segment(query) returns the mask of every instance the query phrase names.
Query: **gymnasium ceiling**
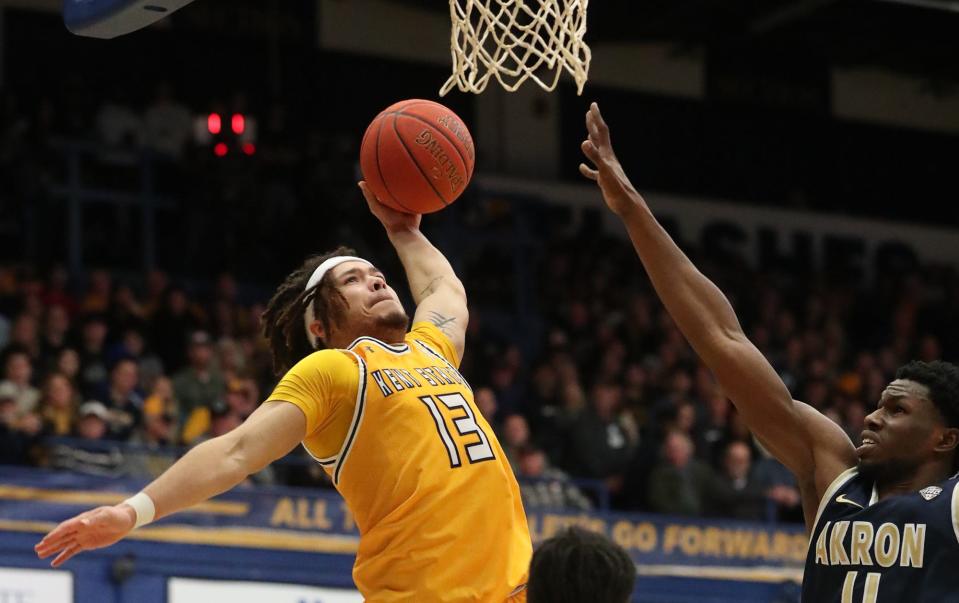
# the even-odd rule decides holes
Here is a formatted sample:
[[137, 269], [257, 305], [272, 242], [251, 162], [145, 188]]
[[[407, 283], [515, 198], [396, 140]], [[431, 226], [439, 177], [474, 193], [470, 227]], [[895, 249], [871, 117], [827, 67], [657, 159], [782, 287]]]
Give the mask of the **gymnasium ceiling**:
[[[930, 85], [959, 84], [959, 0], [592, 0], [589, 4], [587, 41], [594, 43], [631, 41], [668, 43], [678, 54], [713, 50], [787, 55], [793, 58], [807, 56], [812, 60], [839, 67], [874, 67], [929, 80]], [[392, 0], [405, 4], [446, 12], [446, 3], [438, 0]]]
[[[633, 41], [666, 43], [677, 55], [720, 52], [785, 59], [789, 65], [797, 65], [797, 60], [834, 67], [877, 68], [925, 79], [931, 90], [949, 94], [959, 93], [959, 0], [589, 0], [587, 41], [592, 44]], [[0, 6], [58, 11], [62, 0], [0, 0]], [[387, 0], [392, 2], [448, 14], [448, 0]], [[197, 4], [228, 6], [236, 0], [198, 0]], [[317, 0], [296, 0], [295, 6], [305, 6]], [[292, 0], [269, 0], [278, 8]], [[523, 0], [529, 4], [545, 0]]]

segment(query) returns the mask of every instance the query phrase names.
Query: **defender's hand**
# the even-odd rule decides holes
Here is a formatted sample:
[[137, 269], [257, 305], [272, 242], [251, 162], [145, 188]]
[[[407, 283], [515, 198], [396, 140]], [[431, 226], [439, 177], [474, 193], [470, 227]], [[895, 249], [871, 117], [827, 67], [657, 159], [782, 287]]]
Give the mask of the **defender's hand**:
[[609, 129], [600, 112], [598, 105], [594, 101], [586, 115], [586, 123], [588, 137], [580, 146], [586, 157], [597, 167], [593, 170], [584, 163], [580, 163], [579, 170], [584, 176], [598, 183], [608, 206], [615, 214], [620, 215], [625, 211], [644, 203], [643, 199], [631, 184], [613, 150], [610, 140]]
[[52, 567], [57, 567], [78, 553], [83, 551], [106, 547], [118, 541], [132, 530], [135, 524], [135, 512], [129, 505], [122, 504], [114, 506], [104, 506], [88, 511], [61, 523], [49, 533], [34, 547], [39, 558], [44, 559], [54, 554], [59, 553], [51, 563]]
[[358, 184], [364, 196], [373, 215], [381, 222], [388, 233], [396, 232], [406, 230], [415, 230], [419, 229], [421, 218], [421, 214], [411, 214], [398, 211], [387, 206], [380, 202], [366, 184], [364, 180], [358, 183]]

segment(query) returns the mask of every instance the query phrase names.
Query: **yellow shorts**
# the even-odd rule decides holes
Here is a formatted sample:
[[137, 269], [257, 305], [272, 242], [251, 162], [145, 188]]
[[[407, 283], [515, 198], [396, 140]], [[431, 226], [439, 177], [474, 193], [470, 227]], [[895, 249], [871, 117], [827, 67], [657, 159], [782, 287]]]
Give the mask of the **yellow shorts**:
[[524, 584], [519, 591], [508, 597], [505, 603], [526, 603], [527, 597], [526, 585]]

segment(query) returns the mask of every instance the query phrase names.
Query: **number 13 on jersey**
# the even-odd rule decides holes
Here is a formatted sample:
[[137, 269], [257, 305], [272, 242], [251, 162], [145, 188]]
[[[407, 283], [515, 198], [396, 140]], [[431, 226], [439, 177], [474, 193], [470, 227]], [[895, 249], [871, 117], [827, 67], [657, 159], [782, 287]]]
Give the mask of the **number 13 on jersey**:
[[478, 424], [473, 410], [463, 395], [459, 393], [451, 393], [432, 396], [422, 396], [418, 398], [429, 410], [436, 426], [438, 434], [444, 445], [449, 456], [451, 468], [461, 467], [462, 463], [458, 447], [445, 418], [438, 405], [442, 404], [449, 411], [452, 424], [459, 436], [469, 437], [470, 442], [463, 445], [470, 464], [495, 459], [488, 436]]

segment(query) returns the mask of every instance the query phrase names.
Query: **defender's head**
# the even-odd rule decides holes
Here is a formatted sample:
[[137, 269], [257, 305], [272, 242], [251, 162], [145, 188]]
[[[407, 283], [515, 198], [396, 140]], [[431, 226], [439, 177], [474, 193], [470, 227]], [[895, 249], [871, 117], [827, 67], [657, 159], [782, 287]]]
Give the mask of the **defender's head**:
[[543, 542], [534, 553], [530, 566], [527, 597], [528, 603], [580, 603], [584, 601], [599, 603], [625, 603], [631, 599], [637, 569], [632, 560], [624, 550], [604, 536], [578, 528], [570, 528], [558, 535]]
[[921, 466], [932, 463], [942, 465], [945, 474], [959, 470], [959, 456], [956, 449], [959, 444], [959, 367], [943, 361], [924, 362], [914, 360], [897, 370], [896, 378], [883, 392], [877, 409], [866, 417], [861, 446], [857, 449], [861, 471], [882, 479], [892, 481], [908, 477]]
[[368, 261], [357, 257], [353, 250], [342, 246], [329, 253], [308, 258], [300, 268], [290, 274], [271, 299], [262, 317], [264, 334], [270, 343], [275, 369], [278, 373], [287, 370], [302, 358], [316, 350], [332, 347], [344, 347], [360, 336], [368, 336], [394, 343], [403, 339], [409, 320], [396, 293], [387, 283], [382, 273]]

